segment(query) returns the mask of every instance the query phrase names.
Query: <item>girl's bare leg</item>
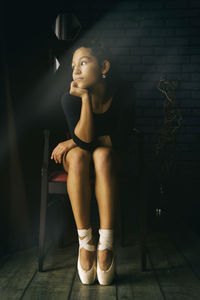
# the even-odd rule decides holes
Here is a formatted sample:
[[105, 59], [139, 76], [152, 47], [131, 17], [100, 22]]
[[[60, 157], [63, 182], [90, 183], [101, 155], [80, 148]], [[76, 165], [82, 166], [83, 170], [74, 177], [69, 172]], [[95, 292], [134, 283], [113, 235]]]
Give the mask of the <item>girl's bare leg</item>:
[[[68, 173], [67, 186], [68, 193], [70, 200], [77, 228], [78, 229], [87, 229], [91, 226], [90, 217], [91, 211], [90, 207], [91, 199], [91, 192], [90, 173], [91, 153], [85, 150], [78, 147], [74, 147], [76, 148], [71, 149], [67, 154], [63, 156], [63, 165], [65, 169]], [[95, 255], [95, 251], [89, 251], [83, 248], [80, 251], [80, 257], [81, 265], [83, 269], [88, 270], [92, 267]], [[94, 241], [92, 238], [89, 244], [94, 245]], [[79, 237], [82, 239], [85, 237]]]
[[[99, 210], [100, 222], [100, 229], [114, 229], [115, 225], [115, 220], [116, 206], [118, 199], [118, 186], [117, 182], [120, 163], [117, 158], [116, 154], [111, 147], [99, 147], [94, 150], [93, 154], [93, 158], [95, 170], [96, 177], [95, 186], [95, 192]], [[112, 251], [108, 250], [98, 250], [98, 256], [99, 262], [101, 269], [107, 270], [110, 265], [112, 261]]]

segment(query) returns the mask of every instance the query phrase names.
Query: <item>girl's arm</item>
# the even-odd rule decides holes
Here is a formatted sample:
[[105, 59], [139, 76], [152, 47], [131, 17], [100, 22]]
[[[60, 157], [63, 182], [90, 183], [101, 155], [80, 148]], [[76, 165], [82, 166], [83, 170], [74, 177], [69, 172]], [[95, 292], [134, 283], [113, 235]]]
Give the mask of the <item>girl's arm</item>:
[[89, 95], [88, 94], [84, 94], [82, 97], [82, 104], [81, 108], [80, 119], [77, 124], [74, 130], [74, 133], [76, 137], [86, 143], [90, 143], [93, 141], [94, 137], [94, 133], [93, 114], [91, 100]]
[[86, 89], [79, 88], [77, 82], [73, 81], [71, 82], [70, 93], [71, 95], [79, 97], [79, 100], [81, 97], [81, 103], [80, 116], [72, 130], [72, 126], [71, 125], [72, 137], [73, 141], [81, 148], [90, 151], [93, 149], [94, 130], [93, 117], [93, 113], [92, 108], [91, 97], [89, 94], [88, 90]]

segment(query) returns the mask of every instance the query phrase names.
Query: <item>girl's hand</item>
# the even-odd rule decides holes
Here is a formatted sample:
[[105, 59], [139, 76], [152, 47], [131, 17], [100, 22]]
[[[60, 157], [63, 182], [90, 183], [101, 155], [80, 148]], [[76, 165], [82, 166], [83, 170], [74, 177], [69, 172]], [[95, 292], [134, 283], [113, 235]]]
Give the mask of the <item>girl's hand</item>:
[[70, 92], [68, 92], [72, 95], [82, 98], [84, 96], [88, 96], [89, 94], [87, 89], [79, 88], [78, 86], [78, 82], [74, 81], [72, 81], [70, 87]]
[[73, 139], [70, 139], [63, 142], [60, 142], [54, 149], [52, 152], [51, 157], [51, 159], [54, 159], [56, 163], [61, 163], [62, 155], [66, 152], [67, 152], [71, 149], [77, 146], [75, 142], [74, 143]]

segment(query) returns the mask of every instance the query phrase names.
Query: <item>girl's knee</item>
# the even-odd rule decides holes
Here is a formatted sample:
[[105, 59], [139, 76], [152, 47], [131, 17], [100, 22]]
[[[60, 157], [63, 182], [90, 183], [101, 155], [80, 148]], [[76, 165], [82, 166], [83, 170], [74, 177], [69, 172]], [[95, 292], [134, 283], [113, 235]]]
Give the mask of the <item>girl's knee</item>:
[[83, 149], [79, 147], [74, 147], [76, 148], [71, 149], [68, 153], [66, 157], [66, 158], [68, 165], [71, 164], [78, 166], [79, 166], [84, 163], [89, 163], [91, 159], [91, 154], [90, 152]]
[[114, 150], [110, 147], [100, 147], [96, 149], [95, 150], [93, 153], [93, 160], [96, 167], [97, 168], [99, 167], [100, 169], [112, 166], [115, 162], [115, 155]]

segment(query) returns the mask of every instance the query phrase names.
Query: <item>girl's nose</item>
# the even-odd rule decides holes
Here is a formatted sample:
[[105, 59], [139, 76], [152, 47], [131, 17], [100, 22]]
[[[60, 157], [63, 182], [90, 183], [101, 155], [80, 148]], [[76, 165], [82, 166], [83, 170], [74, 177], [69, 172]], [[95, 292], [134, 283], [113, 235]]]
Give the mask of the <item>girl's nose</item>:
[[74, 67], [73, 73], [76, 74], [80, 74], [80, 69], [77, 65], [77, 67]]

